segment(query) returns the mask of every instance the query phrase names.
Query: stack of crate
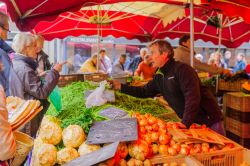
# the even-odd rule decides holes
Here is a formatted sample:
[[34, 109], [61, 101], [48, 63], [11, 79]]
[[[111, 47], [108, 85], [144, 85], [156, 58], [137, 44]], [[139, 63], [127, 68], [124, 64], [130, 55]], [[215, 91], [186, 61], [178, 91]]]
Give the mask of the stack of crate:
[[244, 146], [248, 148], [250, 148], [250, 95], [247, 95], [241, 92], [231, 92], [226, 94], [225, 95], [224, 99], [223, 105], [224, 103], [224, 109], [226, 125], [226, 131], [227, 137]]

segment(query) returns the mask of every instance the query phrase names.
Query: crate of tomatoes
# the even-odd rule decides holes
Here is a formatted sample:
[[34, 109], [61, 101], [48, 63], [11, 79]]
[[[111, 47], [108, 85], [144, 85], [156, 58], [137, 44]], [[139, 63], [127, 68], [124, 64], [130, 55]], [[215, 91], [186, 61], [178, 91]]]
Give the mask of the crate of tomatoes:
[[[183, 124], [176, 122], [166, 122], [149, 114], [142, 115], [138, 113], [134, 113], [132, 116], [137, 118], [138, 121], [139, 137], [138, 141], [132, 143], [128, 146], [130, 154], [132, 154], [132, 158], [139, 160], [144, 160], [149, 158], [152, 164], [157, 165], [167, 165], [177, 161], [184, 161], [186, 156], [192, 156], [196, 159], [202, 164], [206, 166], [214, 165], [215, 166], [228, 165], [233, 166], [237, 166], [242, 162], [242, 157], [244, 149], [236, 143], [216, 133], [209, 129], [204, 125], [199, 125], [193, 124], [188, 130]], [[172, 134], [174, 130], [176, 133]]]

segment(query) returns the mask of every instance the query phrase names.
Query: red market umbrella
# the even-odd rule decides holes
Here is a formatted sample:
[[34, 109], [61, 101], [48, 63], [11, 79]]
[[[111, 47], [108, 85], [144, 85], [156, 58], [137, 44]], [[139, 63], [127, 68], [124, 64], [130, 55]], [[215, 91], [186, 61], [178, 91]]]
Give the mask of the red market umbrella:
[[[133, 2], [135, 0], [59, 0], [6, 0], [2, 0], [7, 6], [12, 21], [16, 23], [18, 28], [23, 31], [29, 31], [35, 27], [35, 25], [41, 21], [52, 21], [58, 17], [58, 15], [59, 15], [65, 12], [73, 12], [78, 11], [81, 7], [86, 6], [90, 6], [105, 3], [113, 3], [125, 1], [129, 1]], [[155, 1], [167, 3], [169, 2], [172, 3], [185, 3], [188, 1], [186, 0], [152, 0], [150, 1]], [[196, 2], [200, 3], [200, 1], [207, 1], [205, 0], [194, 0], [194, 2]], [[136, 0], [139, 1], [146, 1], [144, 0]]]
[[175, 5], [163, 3], [155, 2], [147, 2], [122, 2], [113, 4], [109, 4], [87, 7], [82, 8], [80, 11], [74, 12], [67, 12], [60, 15], [55, 21], [51, 22], [41, 22], [34, 28], [33, 32], [43, 35], [45, 39], [50, 40], [57, 38], [64, 38], [70, 35], [72, 36], [89, 35], [96, 35], [99, 30], [99, 35], [104, 37], [110, 35], [117, 37], [125, 37], [128, 39], [132, 39], [136, 38], [142, 41], [146, 42], [152, 40], [152, 39], [159, 29], [165, 26], [178, 18], [181, 18], [185, 16], [185, 5]]
[[106, 0], [60, 0], [62, 1], [54, 0], [2, 0], [7, 6], [8, 11], [12, 20], [12, 21], [16, 23], [18, 28], [23, 31], [30, 31], [38, 22], [43, 21], [51, 21], [53, 20], [60, 14], [67, 11], [75, 11], [79, 10], [82, 6], [95, 5], [99, 3], [101, 3]]
[[224, 14], [232, 17], [239, 16], [243, 18], [245, 22], [250, 23], [250, 1], [248, 0], [211, 0], [209, 3], [210, 6], [216, 9], [218, 9]]
[[[199, 8], [195, 8], [194, 13], [194, 33], [195, 39], [201, 39], [205, 41], [210, 41], [216, 44], [220, 44], [220, 42], [227, 47], [231, 48], [235, 48], [239, 46], [244, 42], [249, 42], [250, 38], [250, 24], [247, 24], [242, 18], [238, 17], [229, 17], [221, 14], [216, 11], [203, 9]], [[181, 36], [190, 32], [190, 17], [186, 17], [178, 20], [168, 25], [164, 28], [158, 31], [156, 38], [165, 38], [166, 36], [170, 38], [176, 38]], [[188, 12], [189, 12], [187, 9], [187, 15], [189, 15]]]

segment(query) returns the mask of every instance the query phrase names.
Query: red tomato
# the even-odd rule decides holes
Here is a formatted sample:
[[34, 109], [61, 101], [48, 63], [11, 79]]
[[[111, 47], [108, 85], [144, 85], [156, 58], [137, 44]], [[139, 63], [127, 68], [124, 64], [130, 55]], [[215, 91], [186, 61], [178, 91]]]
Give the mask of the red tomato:
[[173, 123], [169, 122], [167, 122], [167, 128], [173, 128]]
[[149, 117], [148, 119], [148, 123], [151, 125], [155, 124], [157, 121], [157, 119], [156, 118], [152, 116], [153, 117]]
[[143, 136], [143, 140], [147, 142], [148, 146], [149, 145], [152, 143], [151, 136], [150, 134], [146, 134], [144, 135]]
[[172, 138], [170, 141], [170, 146], [172, 146], [176, 144], [176, 143]]
[[159, 133], [155, 132], [152, 132], [151, 134], [151, 138], [152, 142], [158, 142], [159, 138]]
[[158, 132], [161, 134], [166, 134], [167, 133], [167, 129], [165, 128], [161, 128], [163, 127], [159, 128]]
[[145, 134], [148, 132], [146, 130], [145, 127], [141, 126], [140, 129], [140, 133]]
[[141, 118], [143, 119], [139, 120], [139, 125], [142, 126], [146, 126], [148, 123], [146, 119], [145, 118]]
[[159, 130], [159, 127], [157, 123], [156, 123], [152, 125], [152, 130], [156, 132]]
[[145, 125], [145, 129], [148, 131], [146, 132], [151, 132], [152, 130], [152, 126], [147, 125], [146, 127]]
[[170, 137], [166, 134], [161, 134], [159, 137], [159, 143], [164, 145], [169, 143], [170, 141]]
[[172, 125], [173, 130], [174, 129], [179, 129], [179, 125], [175, 123]]
[[150, 118], [152, 115], [148, 113], [147, 112], [144, 116], [146, 117], [144, 118]]
[[157, 123], [159, 126], [159, 127], [164, 126], [165, 126], [165, 122], [163, 120], [159, 119], [158, 118]]
[[204, 123], [201, 127], [203, 129], [207, 129], [207, 127]]
[[194, 122], [190, 127], [190, 129], [197, 129], [198, 127]]
[[225, 145], [230, 148], [234, 148], [234, 144], [233, 143], [229, 143]]

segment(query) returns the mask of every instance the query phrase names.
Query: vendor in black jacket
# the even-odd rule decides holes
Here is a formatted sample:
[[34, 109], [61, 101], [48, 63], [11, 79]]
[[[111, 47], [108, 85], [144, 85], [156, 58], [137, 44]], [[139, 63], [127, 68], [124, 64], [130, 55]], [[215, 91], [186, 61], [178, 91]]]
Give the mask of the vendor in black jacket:
[[164, 40], [156, 40], [149, 45], [150, 50], [152, 55], [152, 62], [154, 66], [159, 68], [154, 77], [152, 81], [148, 82], [148, 84], [142, 87], [134, 87], [122, 84], [117, 81], [114, 81], [113, 84], [114, 89], [119, 90], [124, 93], [137, 97], [143, 98], [152, 97], [160, 93], [173, 109], [182, 120], [182, 123], [188, 127], [193, 123], [205, 124], [212, 129], [225, 136], [222, 113], [216, 101], [210, 90], [203, 86], [202, 86], [198, 76], [194, 69], [188, 65], [180, 62], [177, 62], [173, 59], [174, 53], [172, 46], [168, 42]]

